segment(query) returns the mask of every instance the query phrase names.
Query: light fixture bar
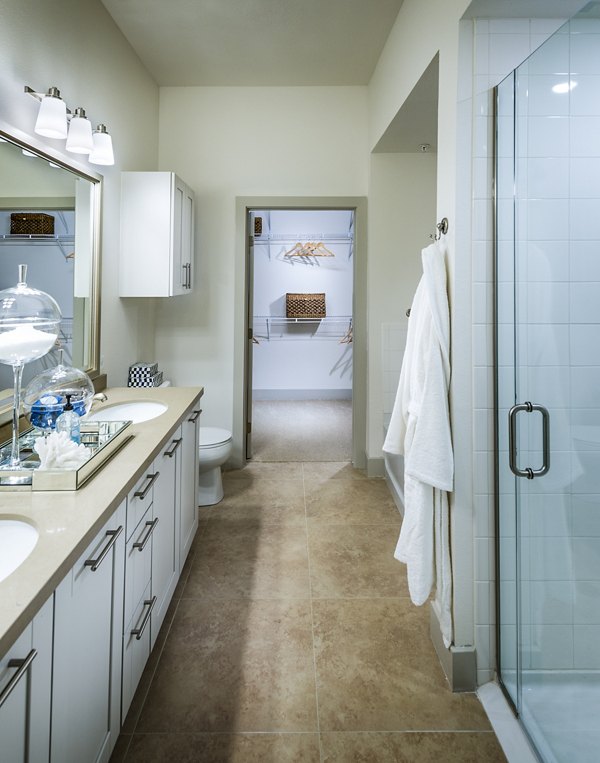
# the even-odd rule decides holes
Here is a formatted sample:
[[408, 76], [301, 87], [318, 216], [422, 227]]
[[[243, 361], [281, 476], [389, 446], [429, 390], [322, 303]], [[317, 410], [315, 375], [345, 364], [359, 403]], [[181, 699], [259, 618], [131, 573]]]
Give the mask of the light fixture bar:
[[37, 91], [25, 84], [23, 92], [41, 103], [34, 131], [39, 134], [50, 138], [67, 140], [66, 150], [74, 153], [87, 154], [90, 162], [94, 164], [110, 165], [114, 164], [114, 157], [111, 137], [104, 125], [100, 123], [92, 135], [91, 124], [86, 116], [85, 111], [79, 107], [73, 113], [66, 105], [57, 87], [51, 86], [46, 93]]

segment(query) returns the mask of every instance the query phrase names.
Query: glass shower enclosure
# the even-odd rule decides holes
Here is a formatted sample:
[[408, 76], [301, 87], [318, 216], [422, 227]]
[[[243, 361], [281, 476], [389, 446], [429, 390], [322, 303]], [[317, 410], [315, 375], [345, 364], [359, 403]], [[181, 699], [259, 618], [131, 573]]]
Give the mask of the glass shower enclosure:
[[589, 763], [600, 760], [600, 8], [593, 2], [564, 26], [496, 88], [496, 437], [498, 674], [504, 690], [542, 761]]

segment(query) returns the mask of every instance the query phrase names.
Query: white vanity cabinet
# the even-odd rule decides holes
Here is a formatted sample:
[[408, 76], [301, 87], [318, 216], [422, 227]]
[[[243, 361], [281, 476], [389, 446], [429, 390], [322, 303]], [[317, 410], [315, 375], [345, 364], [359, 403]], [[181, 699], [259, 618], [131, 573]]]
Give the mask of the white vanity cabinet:
[[151, 635], [151, 645], [153, 649], [159, 631], [164, 619], [179, 577], [179, 534], [180, 514], [177, 508], [177, 487], [182, 439], [180, 427], [168, 444], [155, 459], [153, 469], [160, 474], [154, 487], [153, 518], [159, 522], [152, 541], [152, 593], [157, 599], [152, 614]]
[[194, 238], [194, 214], [195, 204], [194, 193], [181, 179], [171, 172], [123, 172], [121, 186], [121, 240], [119, 286], [120, 297], [167, 297], [191, 293], [193, 286]]
[[108, 760], [120, 729], [121, 639], [123, 608], [125, 502], [123, 502], [102, 529], [55, 591], [52, 704], [51, 763], [103, 763]]
[[4, 763], [47, 763], [50, 738], [53, 611], [53, 597], [51, 596], [9, 651], [0, 661], [0, 760]]
[[179, 508], [180, 512], [180, 572], [183, 567], [198, 527], [198, 505], [197, 498], [200, 414], [201, 410], [198, 404], [189, 409], [183, 419], [181, 427], [182, 440], [181, 451]]

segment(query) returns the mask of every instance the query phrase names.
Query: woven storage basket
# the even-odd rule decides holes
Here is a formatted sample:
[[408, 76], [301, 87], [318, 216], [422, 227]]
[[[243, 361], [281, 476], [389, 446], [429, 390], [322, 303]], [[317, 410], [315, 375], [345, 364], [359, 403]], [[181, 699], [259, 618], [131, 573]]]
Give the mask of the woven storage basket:
[[326, 318], [325, 293], [286, 293], [286, 318]]
[[11, 214], [10, 233], [24, 235], [54, 235], [54, 217], [44, 213], [26, 213], [20, 212]]

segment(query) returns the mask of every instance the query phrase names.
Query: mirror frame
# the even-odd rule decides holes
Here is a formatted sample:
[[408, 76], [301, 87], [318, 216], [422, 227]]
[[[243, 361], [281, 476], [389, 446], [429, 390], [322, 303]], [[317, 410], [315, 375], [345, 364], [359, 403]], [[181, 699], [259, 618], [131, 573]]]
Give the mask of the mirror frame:
[[10, 126], [0, 120], [0, 137], [17, 146], [32, 152], [44, 159], [51, 161], [66, 170], [91, 182], [92, 186], [92, 205], [94, 222], [91, 245], [92, 264], [91, 268], [92, 280], [90, 295], [91, 304], [90, 317], [90, 361], [91, 365], [83, 370], [89, 375], [92, 381], [101, 375], [100, 364], [100, 336], [101, 332], [100, 317], [101, 240], [103, 176], [93, 171], [86, 165], [66, 157], [63, 153], [57, 151], [36, 138]]

